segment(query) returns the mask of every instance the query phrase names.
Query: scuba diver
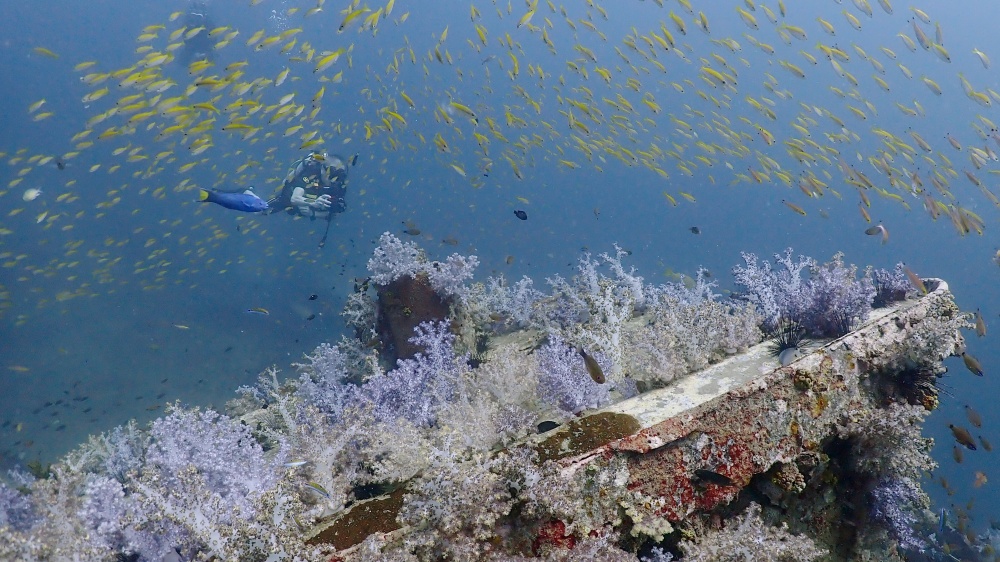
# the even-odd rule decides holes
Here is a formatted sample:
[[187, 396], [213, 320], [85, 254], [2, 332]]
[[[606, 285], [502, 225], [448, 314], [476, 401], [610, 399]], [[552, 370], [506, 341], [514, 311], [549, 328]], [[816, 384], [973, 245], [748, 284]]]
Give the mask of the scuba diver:
[[[295, 162], [274, 197], [268, 200], [265, 214], [271, 214], [283, 210], [294, 216], [306, 217], [312, 220], [319, 218], [327, 221], [326, 231], [320, 243], [320, 247], [324, 246], [333, 216], [346, 211], [346, 184], [348, 173], [348, 164], [342, 157], [321, 152], [311, 152], [307, 156]], [[351, 165], [356, 164], [358, 156], [352, 158]]]
[[186, 11], [183, 21], [184, 28], [189, 31], [200, 28], [201, 31], [189, 38], [184, 39], [182, 48], [177, 58], [179, 63], [186, 66], [195, 61], [212, 59], [213, 44], [208, 34], [215, 26], [209, 17], [207, 4], [201, 0], [193, 0]]
[[[211, 189], [200, 189], [197, 201], [215, 204], [231, 210], [269, 215], [283, 210], [294, 216], [308, 217], [311, 221], [319, 218], [327, 222], [325, 232], [318, 246], [324, 247], [334, 216], [346, 210], [346, 187], [348, 163], [341, 157], [323, 152], [310, 152], [307, 156], [295, 162], [274, 196], [265, 201], [255, 194], [252, 187], [230, 191]], [[358, 155], [354, 154], [350, 163], [351, 167], [357, 163]]]

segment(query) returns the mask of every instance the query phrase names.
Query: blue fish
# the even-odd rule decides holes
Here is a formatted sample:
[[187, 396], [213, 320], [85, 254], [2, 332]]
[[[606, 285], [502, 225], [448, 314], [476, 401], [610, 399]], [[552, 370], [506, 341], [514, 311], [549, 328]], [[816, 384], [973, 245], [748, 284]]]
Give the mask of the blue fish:
[[198, 201], [213, 203], [217, 204], [228, 209], [245, 212], [261, 212], [268, 209], [268, 204], [249, 189], [243, 192], [221, 192], [219, 191], [200, 189]]

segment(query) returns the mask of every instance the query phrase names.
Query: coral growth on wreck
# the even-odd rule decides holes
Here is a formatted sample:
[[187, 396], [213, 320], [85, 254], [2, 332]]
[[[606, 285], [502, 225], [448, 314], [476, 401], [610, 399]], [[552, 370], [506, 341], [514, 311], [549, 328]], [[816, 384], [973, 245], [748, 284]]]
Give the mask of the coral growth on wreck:
[[802, 256], [793, 261], [792, 249], [788, 248], [784, 255], [774, 254], [775, 266], [765, 261], [759, 265], [755, 254], [743, 253], [746, 265], [732, 268], [737, 284], [745, 288], [744, 299], [756, 306], [764, 318], [764, 329], [771, 333], [777, 331], [782, 321], [789, 321], [803, 327], [810, 337], [829, 338], [843, 336], [866, 318], [876, 294], [871, 269], [858, 279], [856, 266], [845, 266], [842, 254], [838, 253], [829, 263], [818, 264], [814, 259]]
[[[659, 543], [648, 560], [668, 560], [683, 553], [683, 560], [812, 560], [823, 554], [813, 540], [763, 522], [756, 504], [712, 533], [662, 517], [666, 500], [630, 487], [630, 464], [621, 456], [602, 457], [568, 470], [562, 459], [601, 442], [635, 433], [639, 423], [627, 416], [579, 416], [647, 389], [659, 387], [753, 347], [785, 319], [792, 319], [818, 338], [840, 335], [864, 320], [877, 294], [887, 303], [906, 297], [899, 273], [867, 271], [862, 277], [838, 255], [826, 265], [786, 252], [773, 266], [745, 253], [746, 265], [733, 269], [737, 283], [747, 289], [740, 299], [723, 299], [703, 271], [689, 284], [650, 284], [625, 264], [626, 251], [582, 256], [572, 279], [554, 275], [543, 292], [528, 278], [470, 283], [478, 259], [457, 255], [431, 262], [417, 246], [385, 233], [369, 264], [375, 299], [364, 282], [348, 300], [344, 315], [358, 337], [316, 347], [287, 378], [272, 367], [228, 404], [226, 413], [175, 405], [146, 429], [131, 423], [94, 438], [53, 466], [51, 478], [35, 479], [19, 474], [0, 486], [0, 559], [37, 560], [121, 558], [155, 561], [167, 559], [322, 560], [353, 546], [355, 560], [635, 560], [637, 550]], [[903, 543], [911, 511], [889, 509], [905, 500], [917, 505], [920, 494], [900, 487], [928, 468], [919, 431], [923, 409], [895, 404], [890, 418], [871, 413], [840, 423], [841, 439], [859, 448], [879, 448], [892, 441], [896, 452], [860, 461], [854, 470], [872, 475], [876, 516]], [[439, 300], [432, 316], [415, 318], [398, 291], [410, 282], [429, 285]], [[385, 349], [387, 307], [413, 325], [405, 334], [395, 325], [396, 348], [409, 343], [413, 350], [388, 361]], [[807, 486], [795, 464], [787, 464], [774, 480], [799, 493]], [[933, 335], [910, 344], [913, 359], [950, 353], [933, 345]], [[525, 439], [562, 423], [567, 432], [553, 438]], [[956, 330], [961, 316], [951, 322], [927, 320], [938, 331]], [[608, 379], [601, 382], [584, 363], [584, 350]], [[365, 524], [344, 524], [355, 509]], [[919, 449], [920, 456], [896, 454], [903, 449]], [[391, 533], [406, 527], [405, 541]]]
[[787, 531], [787, 526], [774, 526], [766, 524], [761, 517], [761, 507], [754, 502], [741, 518], [727, 522], [722, 530], [699, 542], [687, 541], [681, 542], [680, 546], [684, 554], [682, 560], [690, 562], [744, 562], [754, 560], [767, 560], [777, 562], [806, 562], [819, 559], [828, 553], [807, 537], [793, 535]]

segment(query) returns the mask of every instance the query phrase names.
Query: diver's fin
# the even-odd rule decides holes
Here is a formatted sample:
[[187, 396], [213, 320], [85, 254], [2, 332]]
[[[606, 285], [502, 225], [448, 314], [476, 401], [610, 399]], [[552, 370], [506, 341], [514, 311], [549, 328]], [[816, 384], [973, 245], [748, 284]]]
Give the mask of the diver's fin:
[[203, 189], [199, 189], [199, 193], [197, 201], [202, 202], [208, 202], [209, 199], [211, 194], [208, 190]]

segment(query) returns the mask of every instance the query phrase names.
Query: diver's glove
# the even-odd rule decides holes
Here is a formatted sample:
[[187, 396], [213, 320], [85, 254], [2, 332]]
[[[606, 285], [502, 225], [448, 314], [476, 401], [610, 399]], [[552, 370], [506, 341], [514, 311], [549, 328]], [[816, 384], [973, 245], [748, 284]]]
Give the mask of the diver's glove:
[[309, 204], [312, 209], [317, 210], [328, 210], [331, 206], [331, 197], [328, 195], [322, 195], [314, 201]]

